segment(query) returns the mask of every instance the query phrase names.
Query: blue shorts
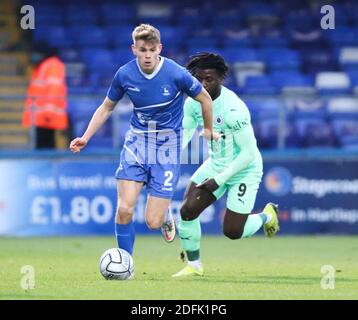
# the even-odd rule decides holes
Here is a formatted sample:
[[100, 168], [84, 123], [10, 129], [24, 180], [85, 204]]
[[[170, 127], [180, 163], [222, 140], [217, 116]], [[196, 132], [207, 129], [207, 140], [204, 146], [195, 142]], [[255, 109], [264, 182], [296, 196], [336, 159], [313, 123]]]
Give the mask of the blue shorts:
[[168, 147], [160, 147], [154, 146], [139, 138], [135, 135], [131, 134], [125, 141], [121, 154], [120, 163], [115, 175], [116, 179], [128, 180], [142, 182], [146, 185], [149, 194], [157, 197], [171, 199], [173, 196], [175, 188], [180, 176], [180, 145], [175, 145]]

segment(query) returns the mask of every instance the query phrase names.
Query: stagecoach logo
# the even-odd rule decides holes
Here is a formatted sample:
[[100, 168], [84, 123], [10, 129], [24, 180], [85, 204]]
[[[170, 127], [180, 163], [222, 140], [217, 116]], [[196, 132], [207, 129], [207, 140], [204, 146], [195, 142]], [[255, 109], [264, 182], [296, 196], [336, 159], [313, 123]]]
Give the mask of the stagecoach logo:
[[163, 85], [161, 88], [163, 96], [169, 96], [170, 94], [170, 86], [168, 85]]
[[218, 115], [216, 118], [216, 124], [221, 125], [223, 120], [222, 119], [221, 115]]
[[292, 184], [292, 176], [291, 174], [286, 168], [282, 167], [274, 167], [269, 170], [265, 176], [264, 181], [266, 189], [271, 193], [276, 196], [282, 196], [287, 194], [290, 192]]

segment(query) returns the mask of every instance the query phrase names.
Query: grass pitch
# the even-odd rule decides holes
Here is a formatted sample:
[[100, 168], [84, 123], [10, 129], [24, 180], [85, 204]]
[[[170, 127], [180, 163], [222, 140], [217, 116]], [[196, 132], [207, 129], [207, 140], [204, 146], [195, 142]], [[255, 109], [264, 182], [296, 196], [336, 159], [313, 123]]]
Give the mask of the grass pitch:
[[[116, 245], [114, 237], [31, 238], [0, 238], [0, 299], [121, 299], [125, 300], [148, 299], [230, 299], [358, 299], [358, 237], [278, 237], [271, 239], [261, 237], [232, 241], [221, 236], [215, 237], [203, 237], [201, 254], [206, 276], [187, 279], [172, 279], [171, 275], [186, 265], [178, 259], [180, 248], [178, 239], [173, 243], [167, 244], [158, 236], [136, 237], [134, 256], [136, 279], [128, 281], [107, 281], [99, 274], [98, 259], [105, 250]], [[26, 275], [21, 273], [21, 268], [25, 265], [33, 266], [35, 273], [35, 289], [27, 290], [21, 289], [21, 279]], [[321, 267], [330, 264], [335, 270], [334, 289], [321, 289], [322, 276]]]

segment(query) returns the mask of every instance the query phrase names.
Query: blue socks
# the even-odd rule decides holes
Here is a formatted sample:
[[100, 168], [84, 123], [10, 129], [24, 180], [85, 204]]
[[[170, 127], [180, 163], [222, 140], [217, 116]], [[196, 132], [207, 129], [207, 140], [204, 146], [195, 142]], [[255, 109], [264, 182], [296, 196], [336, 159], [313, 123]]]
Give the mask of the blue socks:
[[115, 234], [117, 239], [118, 247], [125, 250], [131, 254], [132, 255], [135, 237], [135, 234], [134, 225], [132, 221], [130, 223], [126, 224], [115, 224]]

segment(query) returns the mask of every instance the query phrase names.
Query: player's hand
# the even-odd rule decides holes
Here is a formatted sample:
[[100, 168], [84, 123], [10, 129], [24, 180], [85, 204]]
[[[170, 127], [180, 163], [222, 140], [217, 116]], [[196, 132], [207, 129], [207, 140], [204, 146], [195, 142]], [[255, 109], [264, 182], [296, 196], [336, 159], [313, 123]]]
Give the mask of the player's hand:
[[216, 141], [221, 138], [223, 134], [221, 133], [216, 132], [208, 130], [209, 129], [203, 129], [199, 135], [210, 141], [216, 140], [214, 141]]
[[197, 188], [204, 189], [209, 190], [207, 191], [213, 192], [219, 188], [219, 186], [213, 178], [209, 179], [204, 180], [202, 183], [201, 183], [197, 185]]
[[81, 137], [81, 138], [78, 137], [71, 141], [69, 148], [73, 153], [77, 153], [81, 151], [81, 149], [82, 149], [86, 146], [88, 141], [85, 139]]

